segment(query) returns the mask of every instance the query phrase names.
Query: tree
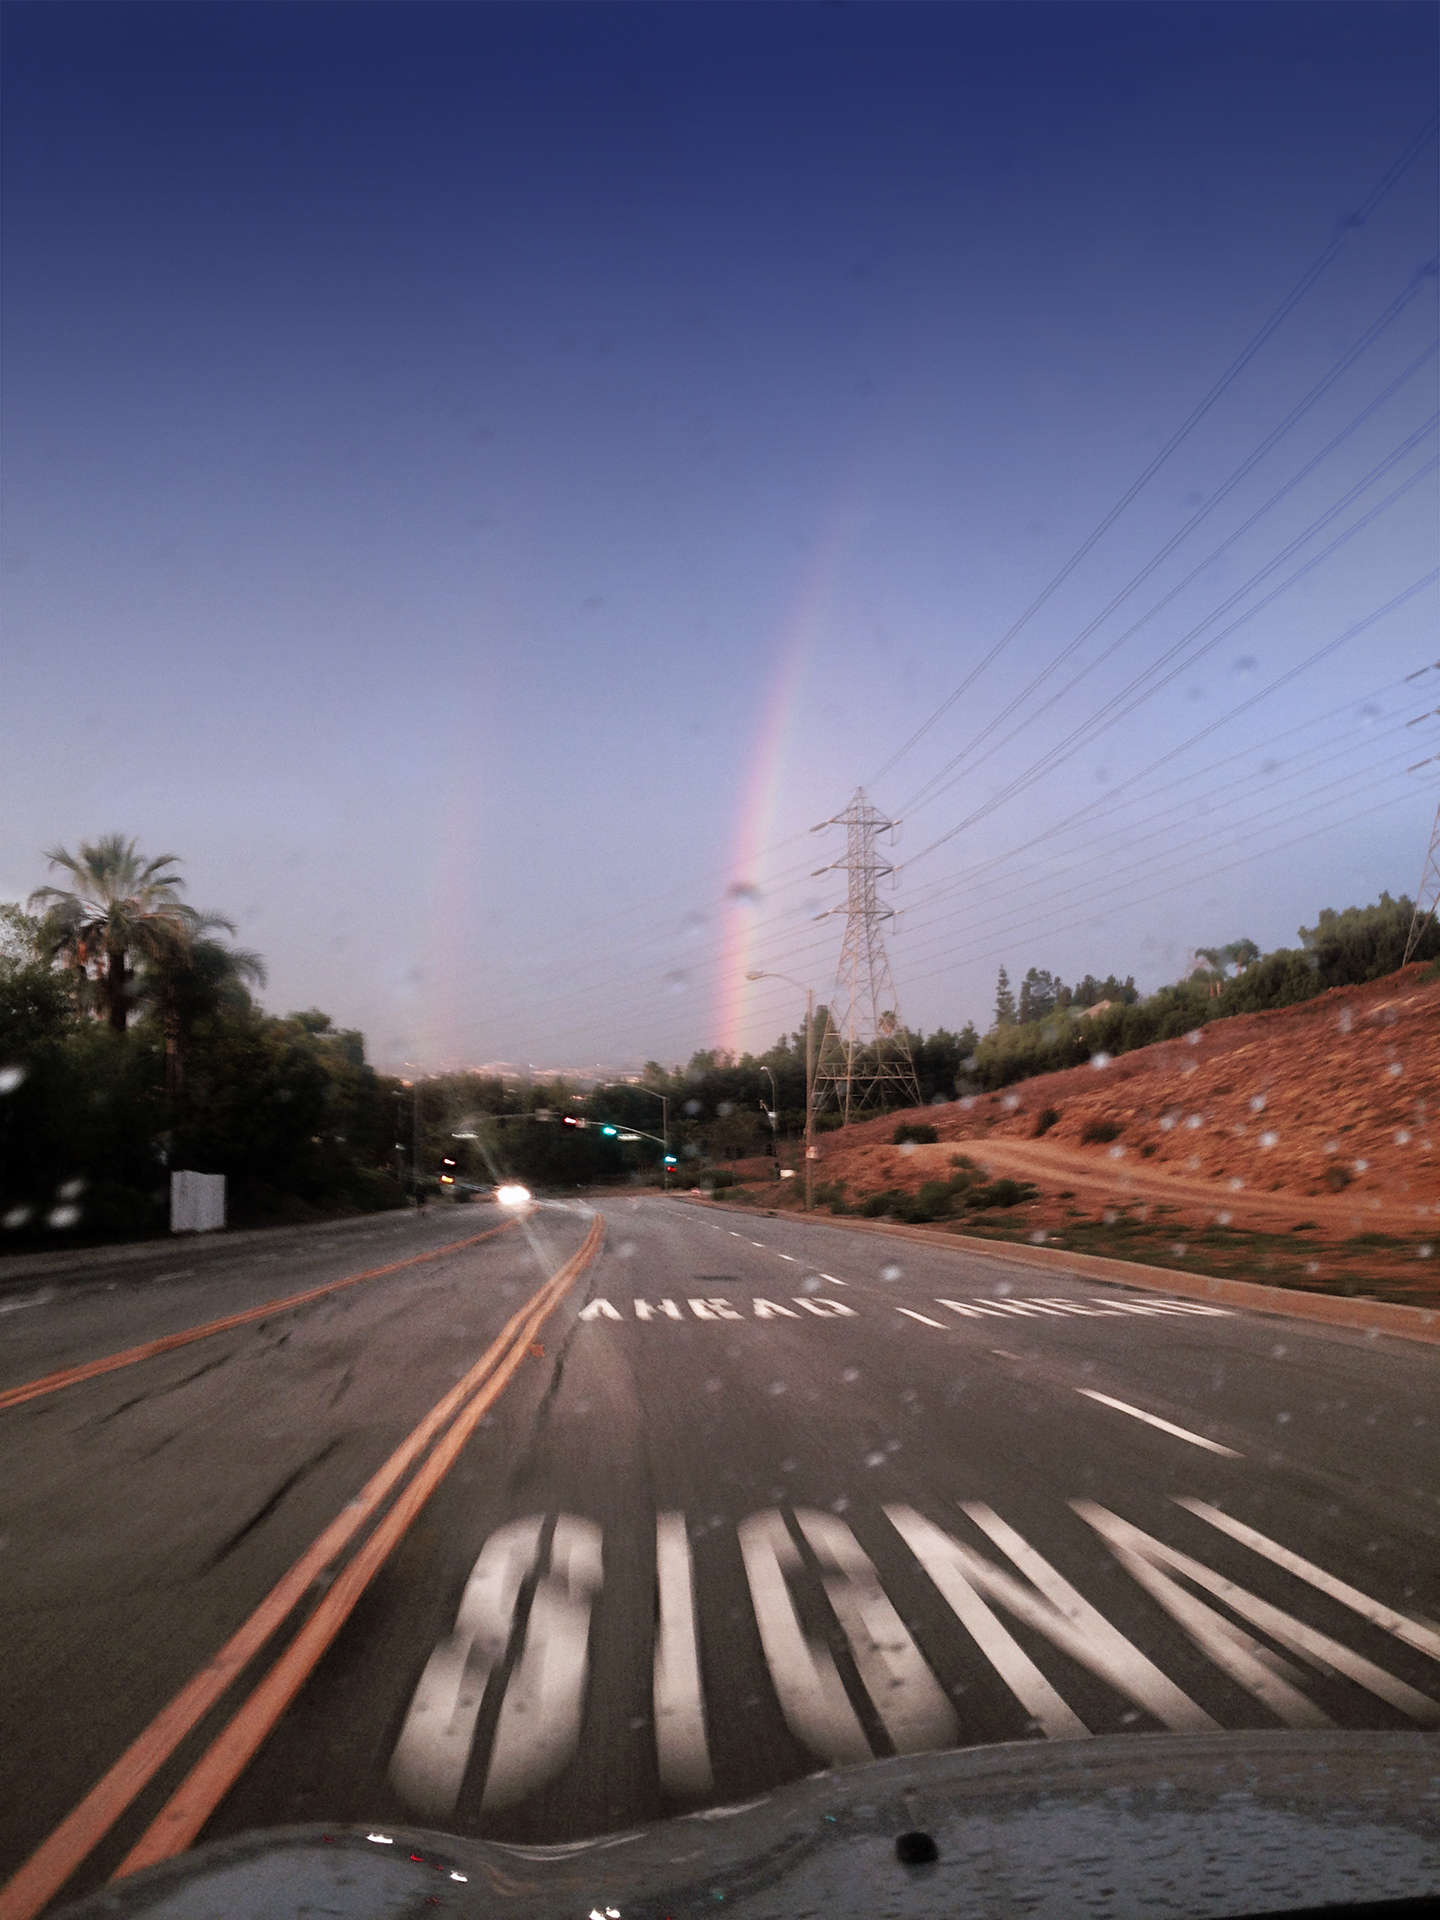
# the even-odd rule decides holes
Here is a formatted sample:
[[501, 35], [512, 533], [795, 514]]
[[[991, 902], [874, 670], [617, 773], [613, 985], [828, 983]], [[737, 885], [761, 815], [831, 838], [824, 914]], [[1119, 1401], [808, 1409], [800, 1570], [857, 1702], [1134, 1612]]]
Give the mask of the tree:
[[1015, 997], [1011, 988], [1007, 971], [1003, 964], [999, 968], [997, 980], [995, 1018], [995, 1025], [1000, 1026], [1011, 1026], [1016, 1024], [1017, 1013]]
[[[173, 942], [155, 955], [145, 967], [142, 994], [159, 1016], [164, 1036], [166, 1093], [173, 1099], [183, 1091], [185, 1051], [196, 1020], [222, 1012], [243, 1012], [250, 1004], [246, 983], [265, 984], [267, 976], [262, 958], [252, 950], [232, 947], [204, 936], [219, 930], [235, 934], [235, 925], [219, 913], [195, 913], [187, 943]], [[328, 1016], [320, 1016], [329, 1027]]]
[[1018, 1011], [1018, 1022], [1023, 1025], [1040, 1021], [1055, 1010], [1060, 996], [1064, 989], [1061, 980], [1049, 972], [1032, 966], [1027, 972], [1022, 982]]
[[77, 856], [58, 846], [45, 855], [52, 868], [70, 873], [76, 884], [69, 890], [49, 885], [34, 891], [27, 905], [44, 911], [40, 937], [47, 951], [76, 975], [77, 996], [94, 969], [95, 983], [107, 1022], [114, 1031], [124, 1033], [132, 1000], [132, 954], [155, 962], [190, 944], [199, 917], [176, 896], [184, 880], [170, 871], [179, 857], [170, 853], [146, 860], [136, 853], [136, 842], [112, 833], [93, 844], [81, 842]]

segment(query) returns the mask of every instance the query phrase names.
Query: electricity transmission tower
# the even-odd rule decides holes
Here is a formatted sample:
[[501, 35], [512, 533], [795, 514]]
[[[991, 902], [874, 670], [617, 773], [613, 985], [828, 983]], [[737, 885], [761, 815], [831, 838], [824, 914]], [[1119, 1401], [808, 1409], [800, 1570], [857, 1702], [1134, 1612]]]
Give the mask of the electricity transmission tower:
[[897, 998], [882, 935], [882, 924], [894, 911], [878, 904], [878, 882], [894, 869], [877, 851], [876, 838], [896, 825], [871, 805], [859, 788], [848, 807], [812, 831], [843, 824], [848, 835], [845, 856], [815, 874], [841, 870], [847, 873], [846, 925], [830, 1014], [824, 1032], [814, 1085], [814, 1107], [818, 1112], [832, 1093], [846, 1125], [854, 1114], [887, 1109], [896, 1094], [902, 1104], [919, 1105], [920, 1094], [908, 1038], [898, 1013]]
[[1408, 963], [1413, 952], [1418, 946], [1427, 924], [1435, 915], [1440, 902], [1440, 807], [1436, 815], [1421, 881], [1418, 891], [1402, 964]]

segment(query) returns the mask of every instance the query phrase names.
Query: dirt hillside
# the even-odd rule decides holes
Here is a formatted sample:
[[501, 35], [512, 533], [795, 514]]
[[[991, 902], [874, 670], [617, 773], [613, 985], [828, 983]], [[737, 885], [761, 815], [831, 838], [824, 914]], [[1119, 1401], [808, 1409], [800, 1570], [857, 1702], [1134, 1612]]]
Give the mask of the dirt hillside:
[[[1297, 1007], [1220, 1020], [1177, 1040], [1022, 1083], [1007, 1091], [874, 1120], [821, 1137], [817, 1180], [842, 1183], [851, 1205], [885, 1188], [909, 1193], [949, 1170], [953, 1154], [963, 1152], [990, 1173], [1034, 1182], [1041, 1195], [1007, 1224], [1034, 1237], [1083, 1246], [1085, 1222], [1192, 1232], [1318, 1236], [1296, 1253], [1326, 1249], [1325, 1257], [1297, 1262], [1295, 1283], [1320, 1285], [1350, 1283], [1363, 1250], [1368, 1272], [1403, 1275], [1406, 1295], [1436, 1291], [1440, 1273], [1440, 985], [1418, 964], [1370, 985], [1337, 989]], [[891, 1136], [904, 1116], [935, 1126], [939, 1145], [895, 1146]]]

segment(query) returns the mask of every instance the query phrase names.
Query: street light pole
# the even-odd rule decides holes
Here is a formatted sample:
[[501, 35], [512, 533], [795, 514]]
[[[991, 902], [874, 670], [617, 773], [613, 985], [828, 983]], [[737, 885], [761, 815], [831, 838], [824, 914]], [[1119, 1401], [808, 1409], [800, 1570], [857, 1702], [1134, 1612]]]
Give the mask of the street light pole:
[[[813, 1140], [815, 1064], [814, 1059], [814, 995], [812, 987], [806, 987], [807, 1002], [806, 1025], [806, 1110], [805, 1133], [805, 1184], [804, 1205], [806, 1212], [813, 1209], [813, 1167], [814, 1153]], [[798, 987], [802, 984], [791, 977], [774, 971], [747, 971], [745, 978], [752, 981], [768, 978], [780, 979]]]

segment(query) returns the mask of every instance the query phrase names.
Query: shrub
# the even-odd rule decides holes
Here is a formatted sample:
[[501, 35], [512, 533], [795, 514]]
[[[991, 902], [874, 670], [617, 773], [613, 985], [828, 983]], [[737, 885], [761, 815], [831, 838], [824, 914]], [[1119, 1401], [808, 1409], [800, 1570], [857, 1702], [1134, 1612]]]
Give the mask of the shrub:
[[896, 1127], [892, 1136], [894, 1144], [914, 1143], [919, 1144], [935, 1144], [939, 1138], [937, 1128], [929, 1123], [901, 1122]]
[[968, 1192], [965, 1203], [968, 1207], [977, 1209], [1008, 1208], [1023, 1204], [1037, 1197], [1039, 1191], [1033, 1184], [1004, 1177]]
[[1105, 1143], [1112, 1142], [1119, 1138], [1123, 1130], [1122, 1124], [1106, 1120], [1090, 1120], [1083, 1126], [1080, 1137], [1082, 1143]]
[[700, 1186], [714, 1190], [732, 1187], [737, 1184], [736, 1177], [733, 1172], [723, 1169], [713, 1169], [701, 1174]]
[[854, 1210], [864, 1217], [871, 1218], [881, 1217], [890, 1211], [893, 1203], [900, 1197], [889, 1189], [866, 1196]]
[[1333, 1163], [1325, 1168], [1323, 1177], [1325, 1186], [1333, 1192], [1340, 1192], [1352, 1182], [1353, 1174], [1349, 1168], [1338, 1163]]
[[845, 1198], [845, 1183], [839, 1180], [817, 1185], [814, 1190], [815, 1204], [828, 1206], [831, 1212], [837, 1214], [845, 1214], [852, 1211]]
[[1038, 1116], [1031, 1137], [1038, 1139], [1058, 1123], [1061, 1117], [1061, 1111], [1052, 1107], [1045, 1107]]

